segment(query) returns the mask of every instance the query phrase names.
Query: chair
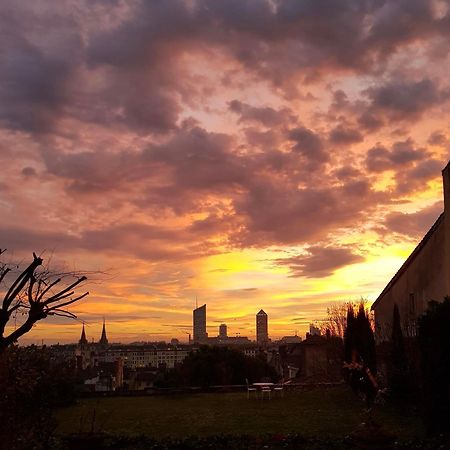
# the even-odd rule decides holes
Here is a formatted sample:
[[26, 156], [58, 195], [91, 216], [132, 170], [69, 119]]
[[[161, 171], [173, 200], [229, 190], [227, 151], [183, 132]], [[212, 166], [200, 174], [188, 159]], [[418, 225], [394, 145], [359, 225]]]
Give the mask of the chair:
[[278, 385], [274, 387], [274, 393], [276, 393], [278, 392], [282, 398], [284, 395], [284, 384], [282, 381], [281, 385]]
[[267, 394], [270, 401], [271, 397], [271, 390], [270, 386], [262, 386], [261, 389], [261, 397], [262, 401], [264, 398], [264, 394]]
[[247, 397], [249, 400], [250, 396], [250, 392], [254, 392], [255, 393], [255, 397], [257, 397], [257, 388], [249, 385], [248, 379], [246, 379], [247, 393]]

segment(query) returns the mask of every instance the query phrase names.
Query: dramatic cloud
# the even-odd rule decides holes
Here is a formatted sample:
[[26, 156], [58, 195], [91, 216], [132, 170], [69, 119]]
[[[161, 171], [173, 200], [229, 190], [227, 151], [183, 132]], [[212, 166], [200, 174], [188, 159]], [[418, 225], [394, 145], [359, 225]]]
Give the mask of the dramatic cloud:
[[382, 146], [378, 145], [368, 150], [366, 160], [367, 169], [372, 172], [380, 172], [410, 165], [412, 163], [423, 159], [427, 157], [427, 152], [422, 148], [417, 149], [411, 139], [400, 142], [395, 142], [389, 150]]
[[245, 104], [237, 100], [234, 100], [229, 103], [229, 109], [235, 113], [240, 114], [239, 122], [254, 122], [259, 123], [267, 127], [283, 125], [286, 126], [291, 122], [295, 122], [295, 117], [287, 107], [280, 110], [276, 110], [270, 107], [252, 107], [251, 105]]
[[362, 142], [364, 139], [363, 135], [357, 129], [353, 128], [347, 128], [343, 125], [339, 125], [330, 132], [329, 138], [331, 143], [336, 144], [351, 144], [355, 143]]
[[450, 93], [448, 89], [439, 89], [433, 81], [429, 79], [423, 79], [417, 82], [404, 80], [398, 81], [391, 81], [383, 85], [372, 87], [366, 90], [365, 93], [371, 101], [369, 112], [376, 115], [377, 113], [386, 114], [389, 119], [394, 120], [400, 120], [413, 119], [417, 118], [428, 109], [449, 99]]
[[[450, 155], [449, 127], [450, 85], [448, 79], [450, 14], [448, 2], [437, 0], [358, 1], [354, 0], [235, 0], [99, 1], [21, 2], [5, 0], [0, 7], [2, 38], [0, 45], [0, 228], [2, 243], [23, 261], [34, 251], [43, 251], [78, 267], [113, 267], [117, 278], [98, 287], [97, 306], [87, 303], [77, 312], [94, 321], [102, 312], [122, 321], [115, 331], [128, 340], [149, 330], [162, 338], [180, 334], [174, 324], [190, 322], [194, 296], [205, 297], [213, 321], [236, 317], [236, 327], [253, 335], [253, 313], [263, 307], [274, 314], [274, 333], [288, 334], [292, 317], [317, 317], [329, 299], [373, 297], [384, 287], [368, 280], [365, 265], [377, 261], [374, 280], [384, 280], [395, 268], [380, 262], [400, 238], [409, 244], [425, 230], [442, 196], [440, 174]], [[349, 265], [356, 274], [353, 288], [339, 279], [339, 270]], [[325, 283], [333, 272], [333, 286]], [[140, 332], [129, 332], [138, 323]], [[58, 323], [61, 334], [69, 332]]]
[[438, 202], [415, 213], [409, 213], [393, 212], [386, 217], [385, 224], [387, 230], [417, 239], [421, 238], [428, 230], [437, 219], [443, 210], [442, 202]]
[[279, 259], [275, 261], [276, 264], [289, 267], [291, 273], [290, 277], [298, 277], [302, 276], [307, 277], [318, 278], [327, 277], [337, 270], [348, 265], [364, 261], [363, 257], [353, 254], [349, 248], [312, 246], [308, 248], [307, 253], [287, 258]]

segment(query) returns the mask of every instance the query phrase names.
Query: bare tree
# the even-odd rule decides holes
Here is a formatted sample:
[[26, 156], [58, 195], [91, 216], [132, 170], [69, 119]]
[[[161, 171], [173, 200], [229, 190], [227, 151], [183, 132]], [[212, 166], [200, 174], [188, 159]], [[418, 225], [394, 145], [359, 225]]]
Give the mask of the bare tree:
[[374, 321], [372, 312], [370, 310], [367, 300], [362, 299], [359, 301], [351, 301], [333, 304], [327, 308], [327, 314], [326, 318], [319, 322], [320, 324], [321, 333], [325, 335], [328, 329], [331, 336], [336, 336], [342, 338], [344, 337], [344, 333], [347, 325], [347, 313], [349, 308], [353, 309], [356, 316], [361, 303], [362, 303], [372, 326], [374, 329]]
[[[76, 318], [75, 314], [67, 310], [70, 305], [86, 297], [90, 292], [79, 294], [75, 292], [87, 278], [74, 272], [66, 273], [51, 273], [48, 268], [43, 267], [43, 259], [33, 252], [33, 260], [26, 269], [12, 278], [9, 287], [5, 286], [3, 300], [0, 310], [0, 354], [10, 345], [14, 343], [22, 336], [31, 330], [35, 323], [49, 316], [59, 316], [71, 318]], [[0, 262], [0, 284], [4, 284], [13, 272], [10, 264]], [[21, 313], [24, 318], [19, 326], [12, 331], [8, 332], [7, 327], [14, 316]], [[0, 257], [6, 250], [0, 249]], [[65, 287], [62, 285], [66, 281]], [[69, 278], [69, 284], [66, 283]]]

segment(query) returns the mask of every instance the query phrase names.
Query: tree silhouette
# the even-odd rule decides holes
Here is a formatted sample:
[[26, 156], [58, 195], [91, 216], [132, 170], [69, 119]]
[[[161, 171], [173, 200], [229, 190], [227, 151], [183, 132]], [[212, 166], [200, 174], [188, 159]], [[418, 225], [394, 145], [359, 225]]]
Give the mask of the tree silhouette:
[[374, 334], [371, 325], [370, 319], [366, 311], [363, 303], [360, 303], [355, 321], [354, 346], [363, 362], [368, 366], [372, 374], [376, 374], [376, 355]]
[[[6, 263], [0, 262], [0, 285], [5, 285], [3, 301], [0, 310], [0, 354], [10, 345], [14, 343], [22, 336], [31, 330], [35, 323], [49, 316], [58, 316], [76, 318], [75, 314], [67, 310], [67, 307], [87, 296], [88, 292], [79, 295], [75, 292], [87, 278], [74, 272], [64, 273], [53, 273], [47, 268], [43, 267], [43, 259], [33, 252], [33, 259], [26, 269], [12, 278], [8, 284], [7, 280], [13, 275], [13, 266]], [[26, 317], [17, 328], [11, 331], [7, 331], [7, 326], [18, 313]], [[4, 254], [5, 250], [0, 249], [0, 256]], [[64, 288], [62, 282], [66, 282]]]
[[348, 369], [348, 382], [354, 391], [362, 394], [365, 397], [368, 408], [372, 405], [378, 387], [375, 379], [376, 369], [375, 341], [370, 319], [369, 314], [366, 310], [363, 302], [360, 302], [356, 316], [352, 305], [349, 305], [347, 312], [347, 322], [344, 334], [344, 342], [345, 362], [344, 367]]
[[429, 302], [427, 311], [419, 319], [418, 338], [421, 351], [424, 417], [428, 434], [449, 434], [448, 421], [450, 414], [450, 390], [449, 383], [450, 361], [450, 298], [446, 297], [444, 301], [440, 303], [433, 301]]
[[397, 304], [394, 304], [393, 315], [390, 358], [391, 360], [389, 366], [389, 385], [391, 389], [393, 397], [403, 398], [408, 392], [408, 384], [407, 364], [405, 352], [404, 338], [401, 326], [400, 314], [399, 309]]
[[347, 312], [346, 323], [344, 333], [344, 344], [345, 360], [348, 364], [352, 362], [352, 351], [355, 346], [354, 340], [355, 342], [355, 319], [353, 306], [350, 303], [347, 307]]

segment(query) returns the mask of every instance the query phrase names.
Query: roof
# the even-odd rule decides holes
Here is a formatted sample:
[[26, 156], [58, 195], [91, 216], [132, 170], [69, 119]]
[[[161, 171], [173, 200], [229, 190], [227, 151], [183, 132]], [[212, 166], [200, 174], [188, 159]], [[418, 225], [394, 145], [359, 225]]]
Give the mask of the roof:
[[444, 219], [444, 213], [441, 214], [416, 247], [403, 264], [390, 281], [385, 287], [381, 293], [372, 305], [370, 310], [373, 310], [376, 306], [407, 269], [415, 259], [433, 235], [443, 221]]
[[258, 315], [268, 315], [264, 312], [265, 311], [261, 309], [257, 314]]

